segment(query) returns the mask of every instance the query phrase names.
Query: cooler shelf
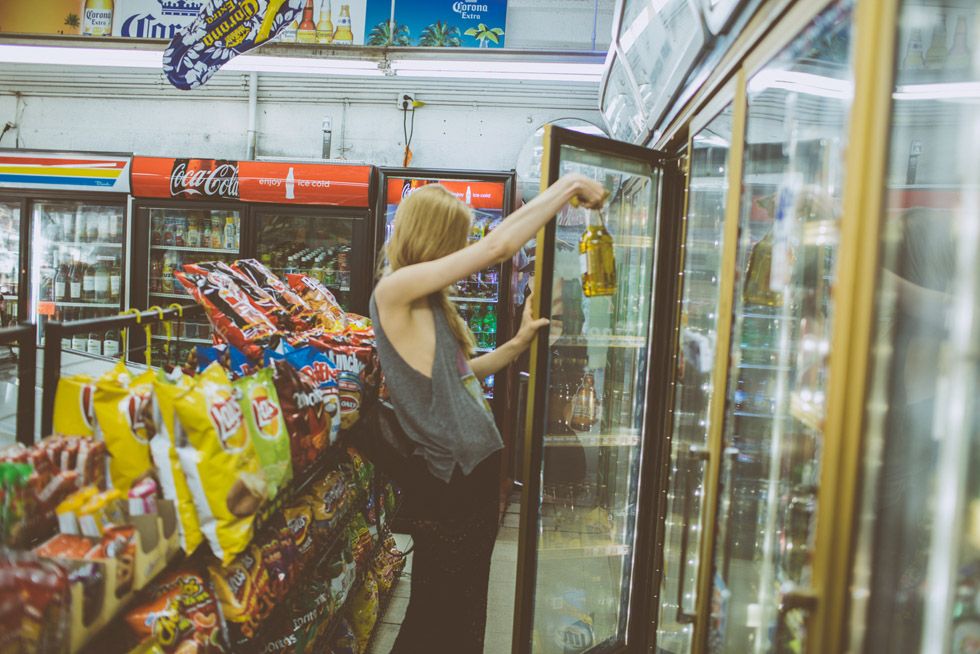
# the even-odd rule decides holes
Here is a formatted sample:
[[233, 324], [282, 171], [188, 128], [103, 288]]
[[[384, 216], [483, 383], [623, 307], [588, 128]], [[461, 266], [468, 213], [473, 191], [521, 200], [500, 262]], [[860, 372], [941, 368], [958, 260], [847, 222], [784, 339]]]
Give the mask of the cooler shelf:
[[168, 245], [152, 245], [150, 250], [167, 251], [175, 251], [188, 252], [207, 253], [230, 254], [236, 255], [239, 254], [239, 249], [233, 249], [216, 248], [202, 247], [176, 246]]

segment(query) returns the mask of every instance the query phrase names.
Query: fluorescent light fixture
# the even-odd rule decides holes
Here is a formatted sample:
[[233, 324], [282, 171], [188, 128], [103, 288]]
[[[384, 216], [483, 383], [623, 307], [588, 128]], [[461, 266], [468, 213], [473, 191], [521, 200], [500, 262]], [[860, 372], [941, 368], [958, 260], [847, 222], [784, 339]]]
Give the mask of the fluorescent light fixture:
[[976, 100], [980, 99], [980, 82], [959, 82], [957, 83], [942, 83], [899, 85], [892, 97], [897, 100]]
[[431, 77], [440, 78], [536, 80], [586, 82], [598, 83], [602, 78], [603, 64], [591, 64], [550, 62], [538, 63], [526, 61], [493, 61], [433, 59], [425, 60], [408, 59], [400, 60], [391, 61], [391, 69], [397, 77]]
[[[150, 69], [162, 70], [162, 51], [136, 49], [83, 48], [17, 45], [0, 45], [0, 63], [36, 65], [81, 66]], [[253, 54], [243, 54], [223, 65], [223, 69], [240, 72], [291, 73], [318, 75], [382, 76], [383, 72], [378, 67], [377, 62], [347, 59], [258, 56]]]
[[[391, 61], [391, 73], [396, 76], [411, 77], [471, 79], [500, 79], [585, 82], [599, 83], [604, 65], [577, 63], [484, 60], [402, 59]], [[149, 69], [162, 70], [162, 52], [153, 50], [43, 46], [0, 44], [0, 63], [28, 65], [80, 66]], [[377, 60], [267, 56], [245, 53], [229, 61], [222, 69], [240, 72], [378, 77], [386, 75]]]
[[849, 100], [853, 98], [853, 81], [849, 79], [841, 79], [796, 71], [764, 69], [753, 75], [748, 84], [748, 93], [757, 93], [770, 89], [780, 89], [788, 91], [836, 99]]

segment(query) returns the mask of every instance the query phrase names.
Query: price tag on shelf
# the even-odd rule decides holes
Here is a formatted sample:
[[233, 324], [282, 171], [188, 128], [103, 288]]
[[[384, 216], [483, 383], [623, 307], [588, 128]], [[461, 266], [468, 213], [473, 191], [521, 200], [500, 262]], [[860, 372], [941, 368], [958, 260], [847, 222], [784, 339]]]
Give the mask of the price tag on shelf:
[[56, 310], [55, 303], [50, 301], [39, 301], [37, 307], [37, 312], [39, 316], [43, 316], [50, 317], [54, 315]]

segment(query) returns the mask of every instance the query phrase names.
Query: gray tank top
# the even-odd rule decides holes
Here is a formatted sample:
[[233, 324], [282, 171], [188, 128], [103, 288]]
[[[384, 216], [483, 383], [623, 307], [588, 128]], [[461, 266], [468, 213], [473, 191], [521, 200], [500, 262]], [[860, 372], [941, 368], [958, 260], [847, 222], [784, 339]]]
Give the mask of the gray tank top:
[[411, 367], [394, 348], [381, 326], [373, 294], [370, 301], [370, 316], [373, 322], [381, 367], [386, 379], [388, 393], [400, 425], [416, 446], [415, 454], [424, 457], [430, 473], [448, 483], [458, 465], [463, 474], [469, 474], [483, 460], [504, 446], [479, 382], [472, 371], [439, 306], [430, 300], [435, 326], [435, 355], [431, 379]]

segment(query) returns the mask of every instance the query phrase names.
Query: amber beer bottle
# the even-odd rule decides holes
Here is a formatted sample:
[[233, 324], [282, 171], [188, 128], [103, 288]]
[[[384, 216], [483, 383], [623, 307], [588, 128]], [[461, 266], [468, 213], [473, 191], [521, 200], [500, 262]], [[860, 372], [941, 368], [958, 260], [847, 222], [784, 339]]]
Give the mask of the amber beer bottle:
[[340, 45], [353, 45], [353, 39], [352, 23], [350, 15], [350, 8], [348, 4], [342, 4], [340, 14], [337, 23], [336, 30], [332, 43]]
[[106, 37], [111, 36], [114, 8], [114, 0], [85, 0], [83, 7], [82, 28], [82, 32], [83, 36]]
[[600, 210], [591, 209], [588, 224], [580, 239], [579, 249], [582, 271], [582, 286], [585, 297], [609, 296], [614, 295], [617, 289], [616, 268], [613, 240], [606, 228]]
[[316, 26], [313, 20], [314, 9], [313, 0], [306, 0], [306, 4], [304, 9], [301, 23], [299, 25], [297, 35], [297, 41], [301, 43], [315, 43], [317, 38], [317, 31]]

